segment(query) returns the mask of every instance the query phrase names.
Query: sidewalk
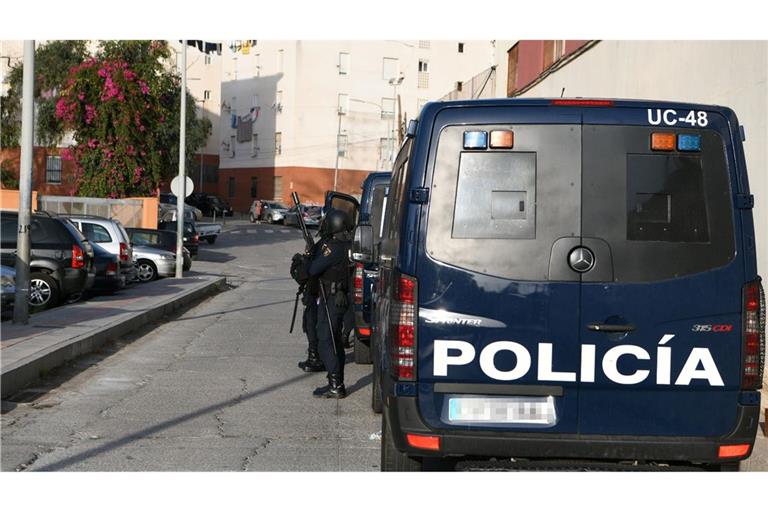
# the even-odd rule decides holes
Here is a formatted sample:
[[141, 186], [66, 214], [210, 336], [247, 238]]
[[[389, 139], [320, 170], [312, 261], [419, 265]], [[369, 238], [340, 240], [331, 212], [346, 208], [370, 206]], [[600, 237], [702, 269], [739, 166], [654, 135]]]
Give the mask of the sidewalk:
[[43, 373], [81, 355], [92, 351], [108, 341], [124, 335], [138, 328], [215, 291], [225, 285], [226, 279], [219, 276], [197, 275], [181, 279], [163, 279], [149, 283], [135, 284], [111, 296], [99, 296], [80, 303], [62, 306], [32, 316], [28, 325], [16, 325], [8, 321], [2, 323], [0, 341], [0, 358], [2, 369], [2, 398], [10, 396], [36, 380]]

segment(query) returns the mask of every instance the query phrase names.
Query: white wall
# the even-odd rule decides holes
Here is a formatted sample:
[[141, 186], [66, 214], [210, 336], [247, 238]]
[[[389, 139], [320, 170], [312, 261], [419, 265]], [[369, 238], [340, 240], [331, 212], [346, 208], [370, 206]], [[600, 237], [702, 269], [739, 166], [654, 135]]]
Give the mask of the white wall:
[[754, 219], [757, 237], [758, 271], [768, 279], [768, 41], [603, 41], [580, 57], [551, 75], [523, 95], [527, 97], [558, 97], [564, 86], [567, 97], [635, 98], [695, 102], [728, 106], [734, 110], [746, 131], [747, 139], [744, 144], [751, 190], [755, 197]]
[[[339, 93], [346, 94], [350, 97], [349, 113], [341, 117], [341, 128], [348, 141], [348, 155], [339, 160], [339, 168], [372, 170], [381, 168], [379, 139], [386, 138], [393, 125], [390, 120], [381, 118], [382, 98], [394, 98], [393, 88], [383, 76], [383, 57], [397, 58], [404, 80], [398, 91], [404, 116], [411, 119], [417, 117], [419, 101], [437, 99], [452, 89], [456, 82], [470, 77], [492, 65], [490, 41], [464, 41], [464, 53], [458, 53], [458, 41], [428, 41], [428, 48], [416, 41], [265, 41], [259, 40], [257, 46], [251, 49], [248, 55], [234, 54], [227, 48], [223, 56], [222, 81], [222, 100], [229, 103], [235, 98], [233, 106], [239, 115], [247, 113], [254, 94], [258, 94], [262, 109], [253, 130], [258, 133], [260, 150], [258, 158], [250, 158], [249, 143], [238, 144], [235, 157], [231, 159], [225, 151], [221, 153], [221, 168], [292, 166], [333, 168], [336, 160], [336, 137], [339, 119], [337, 111]], [[418, 87], [418, 59], [429, 60], [429, 87]], [[350, 70], [348, 75], [339, 75], [339, 52], [350, 53]], [[223, 109], [221, 129], [222, 139], [227, 140], [234, 131], [230, 128], [228, 111]], [[271, 108], [276, 90], [283, 90], [282, 113]], [[274, 131], [282, 132], [282, 155], [274, 156]], [[283, 71], [278, 70], [277, 53], [282, 48], [284, 55]], [[261, 67], [256, 74], [257, 59]]]

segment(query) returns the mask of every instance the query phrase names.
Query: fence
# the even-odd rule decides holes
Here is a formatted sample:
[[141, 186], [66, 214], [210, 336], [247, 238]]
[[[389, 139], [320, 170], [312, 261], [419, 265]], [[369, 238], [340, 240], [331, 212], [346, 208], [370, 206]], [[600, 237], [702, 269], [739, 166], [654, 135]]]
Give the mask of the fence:
[[118, 220], [126, 227], [156, 227], [156, 211], [155, 213], [155, 226], [144, 226], [145, 220], [144, 207], [152, 207], [144, 199], [115, 199], [63, 196], [39, 195], [38, 200], [38, 209], [59, 214], [82, 215], [95, 215]]
[[440, 101], [466, 99], [491, 98], [495, 97], [496, 81], [496, 72], [495, 65], [476, 75], [467, 81], [461, 83], [461, 85], [441, 98]]

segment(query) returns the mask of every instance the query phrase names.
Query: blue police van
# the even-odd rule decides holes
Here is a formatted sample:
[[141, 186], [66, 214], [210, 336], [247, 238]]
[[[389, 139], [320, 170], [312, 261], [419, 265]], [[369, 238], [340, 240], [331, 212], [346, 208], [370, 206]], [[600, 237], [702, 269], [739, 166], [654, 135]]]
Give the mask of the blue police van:
[[757, 430], [765, 353], [765, 300], [756, 265], [753, 207], [742, 144], [743, 132], [733, 111], [726, 107], [649, 101], [565, 99], [504, 99], [429, 103], [411, 125], [394, 165], [380, 248], [375, 341], [381, 366], [376, 387], [382, 401], [382, 470], [420, 470], [428, 458], [601, 461], [738, 470], [738, 462], [750, 456]]
[[[370, 347], [373, 285], [378, 275], [378, 266], [376, 255], [380, 238], [383, 217], [382, 215], [391, 176], [391, 172], [375, 172], [368, 175], [361, 186], [362, 192], [358, 225], [355, 231], [355, 241], [353, 247], [353, 258], [355, 266], [353, 276], [353, 291], [355, 334], [354, 357], [357, 364], [368, 364], [372, 363]], [[360, 247], [365, 240], [366, 248]]]

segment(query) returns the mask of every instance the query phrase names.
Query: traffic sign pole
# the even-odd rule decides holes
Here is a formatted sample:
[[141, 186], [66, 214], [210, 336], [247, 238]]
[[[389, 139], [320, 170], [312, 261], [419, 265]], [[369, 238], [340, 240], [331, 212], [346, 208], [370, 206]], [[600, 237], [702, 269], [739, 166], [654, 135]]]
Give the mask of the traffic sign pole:
[[175, 278], [183, 278], [183, 238], [184, 218], [185, 200], [186, 196], [185, 189], [186, 185], [185, 172], [186, 150], [185, 146], [186, 138], [186, 75], [187, 71], [186, 56], [187, 41], [183, 39], [181, 53], [181, 82], [180, 105], [180, 129], [179, 152], [179, 166], [178, 170], [179, 186], [179, 194], [177, 194], [177, 234], [176, 263]]

